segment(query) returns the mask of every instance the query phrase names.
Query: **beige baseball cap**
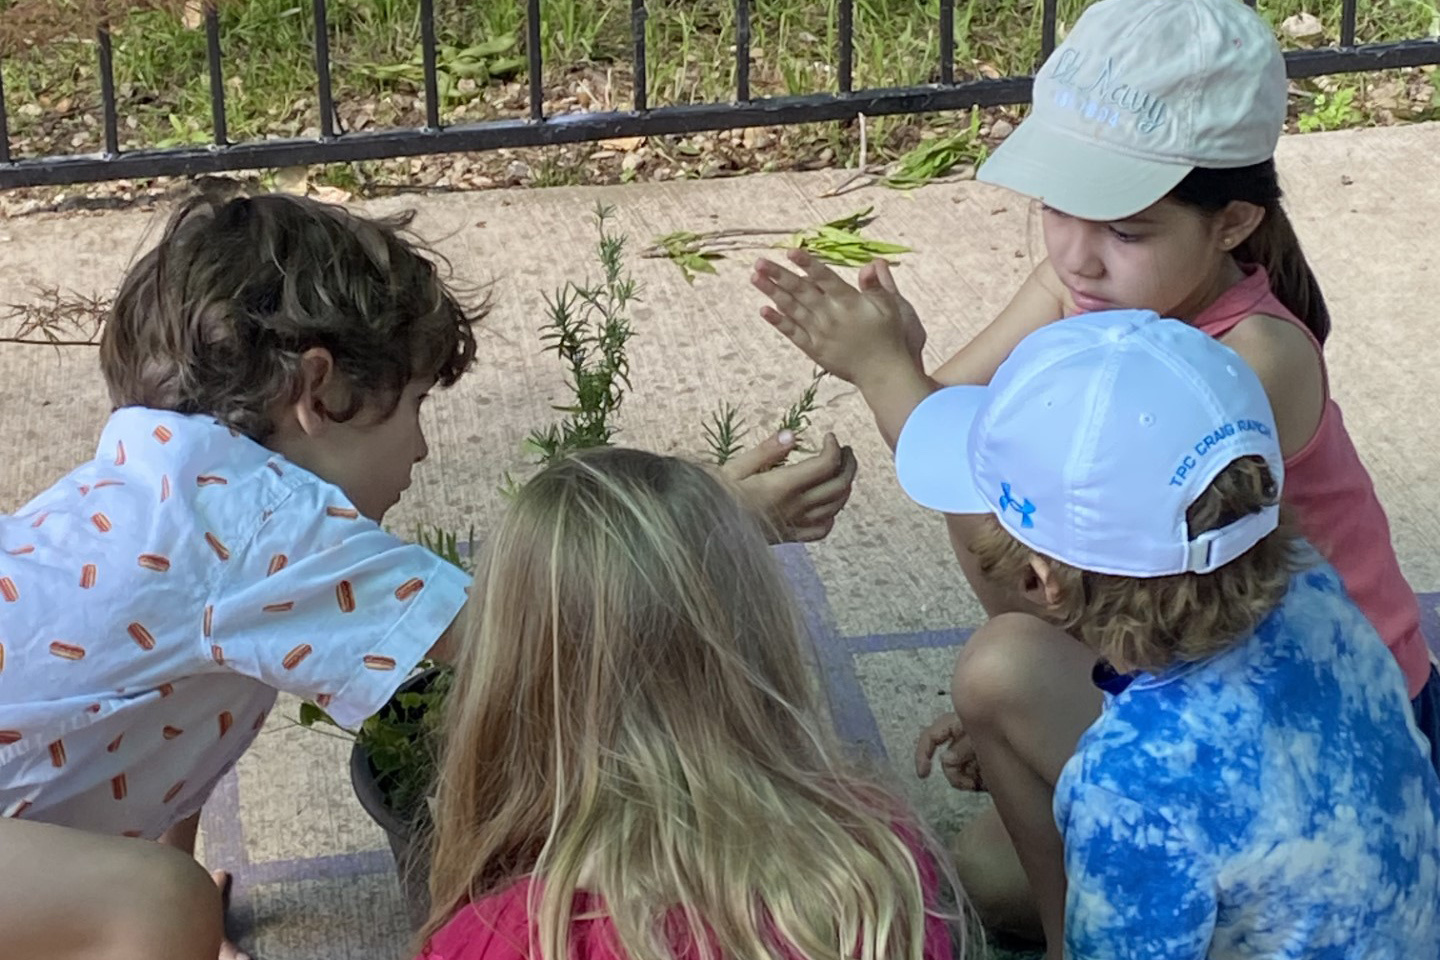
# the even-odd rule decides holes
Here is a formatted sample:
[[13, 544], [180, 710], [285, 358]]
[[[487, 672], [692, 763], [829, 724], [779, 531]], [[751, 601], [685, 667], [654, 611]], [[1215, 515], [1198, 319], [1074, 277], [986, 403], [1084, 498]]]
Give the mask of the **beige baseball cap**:
[[1032, 113], [980, 168], [978, 179], [1035, 198], [1064, 213], [1084, 219], [1106, 221], [1128, 218], [1162, 199], [1194, 168], [1236, 168], [1260, 163], [1272, 157], [1286, 117], [1288, 88], [1283, 57], [1269, 24], [1240, 0], [1102, 0], [1087, 8], [1035, 77]]

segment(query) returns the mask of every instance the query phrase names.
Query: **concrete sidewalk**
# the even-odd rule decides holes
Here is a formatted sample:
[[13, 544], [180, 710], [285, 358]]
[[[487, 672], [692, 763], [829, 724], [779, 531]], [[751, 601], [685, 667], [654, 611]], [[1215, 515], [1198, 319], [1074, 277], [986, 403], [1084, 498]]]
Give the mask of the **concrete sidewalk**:
[[[417, 226], [469, 281], [493, 281], [494, 303], [475, 372], [430, 407], [431, 458], [417, 470], [416, 485], [392, 517], [393, 529], [409, 533], [418, 522], [485, 530], [496, 516], [503, 475], [524, 472], [523, 437], [552, 416], [547, 405], [563, 396], [559, 365], [538, 346], [546, 292], [595, 272], [591, 210], [598, 201], [615, 207], [615, 228], [631, 236], [633, 250], [670, 231], [733, 228], [801, 229], [873, 204], [878, 218], [867, 233], [915, 248], [899, 259], [898, 282], [928, 323], [932, 361], [950, 355], [999, 311], [1039, 255], [1039, 225], [1026, 201], [974, 183], [931, 186], [909, 195], [878, 189], [821, 199], [845, 174], [825, 172], [688, 183], [405, 197], [363, 205], [370, 211], [418, 210]], [[1336, 327], [1327, 349], [1334, 392], [1388, 509], [1403, 568], [1424, 599], [1429, 637], [1440, 640], [1440, 474], [1436, 307], [1440, 294], [1435, 223], [1440, 222], [1440, 124], [1287, 138], [1279, 156], [1292, 217], [1329, 300]], [[910, 773], [910, 739], [941, 708], [954, 650], [980, 616], [950, 555], [942, 524], [902, 498], [863, 401], [843, 384], [825, 383], [815, 430], [832, 430], [855, 447], [862, 471], [852, 503], [828, 542], [781, 552], [814, 627], [841, 732], [887, 756], [897, 785], [944, 828], [965, 813], [957, 796]], [[342, 744], [290, 726], [294, 703], [281, 711], [208, 809], [204, 839], [207, 860], [237, 872], [235, 916], [258, 960], [398, 957], [406, 947], [404, 919], [383, 838], [352, 799]], [[664, 451], [700, 453], [703, 417], [723, 399], [738, 405], [749, 424], [772, 425], [809, 379], [809, 363], [758, 319], [746, 261], [726, 261], [690, 286], [667, 261], [631, 259], [645, 301], [636, 311], [631, 380], [620, 442]], [[90, 348], [0, 347], [0, 450], [0, 508], [12, 510], [90, 453], [108, 407]], [[83, 293], [110, 293], [131, 257], [155, 238], [161, 214], [114, 212], [0, 221], [0, 304], [27, 301], [38, 283]]]

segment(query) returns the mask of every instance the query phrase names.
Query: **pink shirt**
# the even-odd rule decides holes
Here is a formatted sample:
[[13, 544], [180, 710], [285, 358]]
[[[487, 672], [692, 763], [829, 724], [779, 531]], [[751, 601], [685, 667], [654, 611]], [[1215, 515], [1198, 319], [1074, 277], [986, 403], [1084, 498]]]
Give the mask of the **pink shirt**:
[[[526, 877], [503, 890], [459, 910], [453, 918], [428, 941], [417, 960], [531, 960], [532, 923], [527, 904], [534, 878]], [[570, 960], [625, 960], [614, 927], [599, 896], [577, 891], [574, 903], [575, 918], [571, 932]], [[926, 919], [924, 953], [925, 960], [952, 960], [954, 954], [949, 928], [945, 920], [932, 914]], [[919, 861], [926, 903], [933, 906], [938, 890], [938, 876], [930, 859], [921, 853]], [[700, 960], [701, 952], [695, 945], [688, 945], [677, 953], [684, 960]]]
[[[1284, 498], [1297, 514], [1303, 533], [1339, 573], [1346, 589], [1387, 644], [1404, 672], [1410, 697], [1417, 696], [1429, 676], [1428, 651], [1421, 633], [1418, 600], [1402, 573], [1391, 542], [1388, 521], [1369, 476], [1345, 428], [1340, 409], [1329, 395], [1328, 376], [1325, 372], [1325, 405], [1317, 430], [1309, 442], [1285, 462]], [[1265, 315], [1289, 321], [1305, 331], [1325, 365], [1320, 345], [1303, 323], [1274, 296], [1264, 268], [1246, 267], [1247, 277], [1224, 293], [1195, 319], [1195, 326], [1219, 340], [1250, 315]]]

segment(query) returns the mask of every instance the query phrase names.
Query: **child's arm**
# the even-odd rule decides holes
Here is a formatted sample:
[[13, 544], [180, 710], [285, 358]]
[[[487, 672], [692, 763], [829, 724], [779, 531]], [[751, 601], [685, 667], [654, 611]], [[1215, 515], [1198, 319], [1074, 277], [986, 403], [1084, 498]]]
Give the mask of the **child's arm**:
[[924, 373], [919, 357], [925, 334], [909, 304], [900, 296], [886, 267], [879, 263], [862, 275], [860, 288], [852, 287], [812, 256], [798, 249], [786, 255], [803, 273], [797, 274], [765, 259], [757, 261], [751, 283], [774, 303], [761, 309], [762, 316], [824, 370], [860, 388], [883, 435], [892, 448], [910, 412], [938, 386]]
[[429, 655], [452, 660], [463, 636], [470, 575], [424, 547], [399, 540], [356, 512], [328, 483], [301, 486], [267, 515], [247, 544], [233, 544], [214, 583], [203, 618], [195, 618], [206, 660], [285, 692], [318, 702], [340, 725], [353, 728], [382, 707], [416, 664]]
[[1027, 278], [1001, 313], [953, 356], [934, 371], [934, 380], [945, 386], [966, 384], [987, 385], [997, 369], [1024, 338], [1036, 330], [1062, 318], [1068, 310], [1068, 295], [1047, 259], [1041, 262]]
[[468, 598], [460, 611], [425, 655], [425, 658], [442, 664], [454, 664], [458, 658], [466, 632], [471, 605]]

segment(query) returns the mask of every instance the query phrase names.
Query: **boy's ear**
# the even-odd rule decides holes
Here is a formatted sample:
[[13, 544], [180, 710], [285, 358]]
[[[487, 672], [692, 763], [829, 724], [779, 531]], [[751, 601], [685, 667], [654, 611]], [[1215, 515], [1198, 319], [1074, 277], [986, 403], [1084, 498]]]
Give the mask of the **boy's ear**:
[[1026, 598], [1041, 608], [1052, 608], [1059, 605], [1063, 597], [1062, 589], [1052, 564], [1046, 558], [1033, 554], [1029, 562], [1029, 569], [1025, 575], [1024, 591]]
[[344, 389], [331, 353], [323, 347], [313, 347], [300, 355], [298, 393], [291, 406], [300, 429], [307, 435], [313, 437], [320, 435], [334, 422], [328, 411], [344, 407], [340, 395]]
[[1215, 235], [1221, 249], [1228, 252], [1238, 248], [1258, 228], [1265, 216], [1264, 208], [1256, 204], [1240, 201], [1232, 201], [1215, 217]]

